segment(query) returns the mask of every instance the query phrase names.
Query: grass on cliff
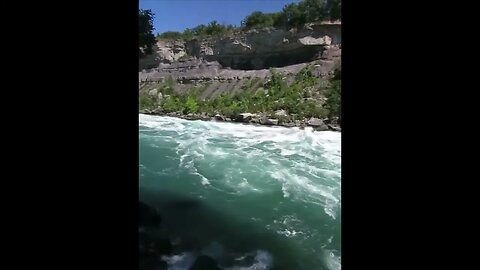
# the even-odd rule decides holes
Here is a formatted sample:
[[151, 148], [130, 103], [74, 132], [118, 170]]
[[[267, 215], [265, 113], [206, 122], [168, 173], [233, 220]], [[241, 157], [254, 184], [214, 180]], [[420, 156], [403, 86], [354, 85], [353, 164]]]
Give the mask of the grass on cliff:
[[[208, 86], [208, 84], [201, 84], [192, 88], [185, 95], [180, 95], [174, 91], [175, 84], [173, 80], [167, 80], [160, 88], [164, 98], [160, 105], [164, 113], [175, 112], [180, 112], [184, 114], [193, 113], [206, 113], [211, 115], [217, 113], [232, 117], [244, 112], [259, 113], [266, 113], [274, 117], [275, 111], [284, 110], [294, 119], [301, 119], [311, 117], [325, 118], [328, 117], [340, 117], [341, 107], [341, 73], [338, 72], [331, 80], [329, 89], [327, 91], [327, 101], [322, 103], [316, 87], [318, 78], [314, 76], [309, 68], [305, 68], [296, 75], [294, 82], [288, 85], [280, 73], [272, 68], [270, 79], [264, 83], [264, 87], [258, 87], [258, 79], [253, 79], [248, 83], [242, 87], [243, 91], [237, 94], [232, 97], [229, 93], [224, 93], [213, 99], [207, 100], [200, 100], [199, 96]], [[148, 101], [149, 96], [144, 94], [140, 96], [140, 104], [141, 108], [149, 109], [155, 106], [153, 101]]]

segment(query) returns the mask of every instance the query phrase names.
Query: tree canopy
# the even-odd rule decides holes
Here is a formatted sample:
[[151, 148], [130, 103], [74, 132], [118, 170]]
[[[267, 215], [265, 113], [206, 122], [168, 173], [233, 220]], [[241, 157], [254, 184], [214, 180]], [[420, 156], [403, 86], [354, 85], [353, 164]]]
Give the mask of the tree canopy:
[[336, 20], [341, 19], [341, 0], [304, 0], [297, 3], [286, 4], [280, 12], [270, 13], [264, 13], [260, 11], [254, 11], [243, 19], [239, 28], [231, 25], [218, 24], [215, 20], [207, 25], [202, 24], [192, 29], [187, 29], [183, 32], [165, 32], [157, 36], [158, 38], [169, 39], [190, 39], [195, 37], [218, 36], [231, 33], [236, 30], [257, 28], [262, 27], [271, 27], [284, 28], [301, 27], [306, 23], [324, 20]]
[[139, 51], [140, 55], [151, 54], [153, 50], [153, 46], [156, 41], [155, 37], [153, 34], [154, 29], [153, 24], [154, 15], [151, 10], [145, 10], [139, 9], [138, 13], [139, 21]]
[[275, 13], [263, 13], [259, 11], [255, 11], [244, 19], [241, 24], [246, 28], [261, 27], [269, 27], [274, 26], [278, 27], [282, 26], [283, 19], [282, 15], [283, 14], [279, 12]]

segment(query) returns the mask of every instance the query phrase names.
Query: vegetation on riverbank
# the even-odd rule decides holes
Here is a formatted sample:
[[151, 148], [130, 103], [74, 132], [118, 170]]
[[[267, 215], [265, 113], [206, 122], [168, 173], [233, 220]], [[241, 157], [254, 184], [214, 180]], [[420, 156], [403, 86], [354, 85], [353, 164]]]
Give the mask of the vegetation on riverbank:
[[[205, 113], [209, 115], [219, 114], [231, 117], [247, 112], [254, 113], [265, 113], [270, 116], [274, 117], [276, 112], [284, 111], [284, 117], [288, 117], [292, 120], [314, 117], [319, 118], [340, 118], [341, 74], [338, 70], [329, 83], [329, 87], [321, 92], [316, 86], [319, 79], [313, 75], [309, 68], [305, 68], [298, 73], [292, 83], [288, 84], [285, 79], [275, 69], [271, 69], [271, 75], [269, 80], [259, 87], [258, 80], [253, 80], [242, 86], [242, 91], [234, 95], [227, 93], [222, 94], [214, 98], [205, 100], [200, 99], [200, 94], [208, 87], [208, 83], [199, 84], [193, 87], [185, 94], [180, 94], [175, 91], [175, 83], [172, 78], [168, 79], [157, 88], [163, 98], [157, 100], [146, 92], [140, 93], [140, 109], [155, 110], [164, 113], [178, 112], [182, 114], [197, 113]], [[325, 102], [323, 96], [327, 97]]]
[[[235, 117], [242, 113], [260, 113], [276, 119], [285, 118], [290, 121], [304, 118], [337, 119], [339, 124], [341, 120], [341, 73], [338, 69], [335, 75], [328, 81], [328, 87], [319, 87], [318, 83], [321, 79], [314, 76], [310, 68], [305, 68], [296, 75], [293, 81], [289, 83], [275, 69], [271, 69], [271, 75], [268, 81], [262, 84], [259, 78], [251, 80], [241, 87], [241, 91], [234, 95], [228, 92], [210, 99], [201, 99], [201, 95], [208, 86], [208, 82], [199, 83], [181, 94], [175, 90], [176, 82], [171, 77], [159, 85], [158, 89], [153, 92], [147, 91], [140, 91], [139, 101], [140, 109], [164, 114], [176, 112], [182, 115], [202, 113], [210, 115], [220, 114], [229, 117]], [[297, 4], [293, 3], [285, 6], [281, 12], [265, 14], [257, 11], [247, 16], [242, 22], [240, 27], [219, 24], [215, 20], [207, 25], [200, 25], [192, 29], [187, 29], [182, 32], [166, 32], [158, 35], [156, 39], [179, 39], [187, 40], [197, 37], [219, 37], [254, 28], [265, 27], [289, 28], [300, 27], [309, 22], [340, 19], [341, 0], [331, 0], [327, 2], [323, 0], [303, 0]], [[149, 10], [139, 10], [139, 46], [140, 56], [151, 53], [156, 40], [152, 33], [153, 29], [153, 13]]]

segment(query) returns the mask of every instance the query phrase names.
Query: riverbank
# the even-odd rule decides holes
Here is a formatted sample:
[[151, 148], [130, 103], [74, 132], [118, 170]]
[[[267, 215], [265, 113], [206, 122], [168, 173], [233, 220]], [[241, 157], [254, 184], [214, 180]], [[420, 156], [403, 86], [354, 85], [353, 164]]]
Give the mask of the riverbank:
[[243, 113], [233, 116], [227, 116], [219, 114], [211, 115], [204, 113], [199, 114], [197, 113], [182, 114], [177, 112], [168, 113], [164, 113], [156, 111], [146, 110], [140, 110], [139, 114], [151, 115], [166, 116], [178, 118], [186, 120], [216, 121], [219, 122], [228, 122], [266, 126], [280, 126], [289, 128], [296, 127], [302, 129], [306, 127], [310, 127], [315, 131], [332, 131], [341, 132], [341, 127], [335, 123], [336, 121], [332, 121], [328, 119], [311, 118], [307, 119], [307, 118], [300, 120], [292, 120], [283, 114], [279, 114], [280, 117], [269, 117], [265, 114]]

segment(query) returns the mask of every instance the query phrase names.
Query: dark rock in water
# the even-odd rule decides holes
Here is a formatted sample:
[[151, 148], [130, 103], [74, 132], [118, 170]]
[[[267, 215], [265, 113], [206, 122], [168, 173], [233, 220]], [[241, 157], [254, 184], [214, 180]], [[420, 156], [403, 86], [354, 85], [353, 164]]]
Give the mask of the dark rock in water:
[[242, 113], [238, 115], [237, 115], [235, 119], [236, 122], [243, 122], [247, 123], [251, 121], [253, 117], [257, 116], [256, 115], [251, 113]]
[[152, 237], [153, 236], [149, 234], [142, 231], [139, 235], [139, 253], [140, 259], [143, 259], [153, 257], [157, 257], [163, 255], [169, 255], [173, 252], [173, 247], [172, 243], [168, 239]]
[[274, 125], [278, 125], [279, 121], [278, 119], [269, 119], [268, 118], [269, 124]]
[[222, 115], [218, 114], [217, 114], [213, 117], [215, 117], [215, 120], [220, 121], [225, 121], [225, 119]]
[[140, 232], [139, 235], [139, 252], [140, 258], [143, 258], [148, 257], [152, 255], [150, 251], [149, 250], [151, 237], [148, 233], [144, 232]]
[[310, 126], [315, 127], [320, 126], [324, 124], [322, 120], [318, 118], [313, 118], [313, 117], [309, 119], [307, 123]]
[[168, 264], [165, 262], [164, 261], [160, 261], [158, 266], [157, 267], [158, 270], [168, 270]]
[[198, 257], [195, 262], [190, 268], [190, 270], [222, 270], [218, 266], [214, 259], [211, 258], [211, 257], [204, 255], [202, 255]]
[[205, 255], [209, 256], [213, 258], [217, 258], [221, 257], [224, 253], [224, 249], [220, 243], [216, 242], [212, 242], [207, 246], [202, 249], [201, 253], [204, 255]]
[[332, 124], [328, 125], [328, 128], [331, 130], [341, 132], [341, 127], [336, 125], [330, 125]]
[[254, 124], [259, 124], [260, 122], [260, 118], [256, 117], [254, 118], [253, 118], [248, 122]]
[[159, 255], [169, 255], [172, 253], [173, 249], [172, 243], [169, 241], [171, 240], [158, 238], [157, 239], [153, 239], [150, 244], [150, 247], [152, 251]]
[[259, 120], [259, 123], [263, 125], [267, 124], [268, 120], [269, 119], [265, 117], [261, 117]]
[[197, 114], [190, 113], [188, 114], [183, 116], [184, 119], [191, 120], [197, 120], [202, 119], [201, 115]]
[[162, 113], [162, 109], [159, 105], [158, 107], [150, 111], [152, 112], [149, 113], [154, 114], [160, 114]]
[[336, 125], [340, 126], [341, 124], [340, 118], [338, 117], [334, 117], [331, 119], [330, 120], [328, 124], [335, 125]]
[[202, 112], [200, 116], [201, 119], [207, 121], [205, 120], [210, 120], [210, 118], [208, 114], [204, 112]]
[[319, 131], [323, 131], [328, 130], [328, 126], [320, 119], [316, 118], [310, 118], [307, 123], [309, 126], [313, 127], [314, 130]]
[[326, 131], [330, 129], [325, 125], [320, 125], [322, 126], [313, 127], [313, 130], [318, 131]]
[[139, 265], [139, 270], [166, 270], [168, 269], [168, 265], [166, 262], [159, 260], [156, 258], [149, 258], [151, 259], [144, 260], [140, 260]]
[[296, 126], [294, 122], [281, 122], [279, 125], [286, 127], [294, 127]]
[[156, 226], [160, 225], [161, 221], [161, 217], [160, 216], [155, 209], [142, 202], [139, 202], [139, 226]]
[[260, 117], [259, 123], [263, 125], [278, 125], [278, 120], [276, 119], [270, 119], [266, 117], [262, 117], [261, 119]]

